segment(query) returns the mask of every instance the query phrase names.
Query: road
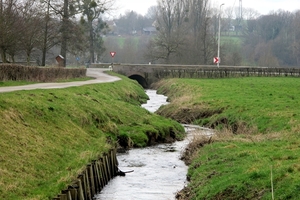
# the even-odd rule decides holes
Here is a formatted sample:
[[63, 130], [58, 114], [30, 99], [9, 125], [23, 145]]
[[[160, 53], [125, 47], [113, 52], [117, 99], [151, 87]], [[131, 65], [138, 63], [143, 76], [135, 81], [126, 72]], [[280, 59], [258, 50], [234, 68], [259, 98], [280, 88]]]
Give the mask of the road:
[[103, 72], [108, 69], [91, 68], [87, 68], [87, 76], [95, 78], [96, 79], [85, 81], [68, 82], [58, 83], [41, 83], [26, 85], [20, 86], [16, 86], [0, 87], [0, 93], [10, 92], [15, 91], [25, 90], [44, 89], [66, 88], [69, 87], [80, 86], [89, 84], [104, 83], [117, 81], [122, 79], [117, 77], [109, 75]]

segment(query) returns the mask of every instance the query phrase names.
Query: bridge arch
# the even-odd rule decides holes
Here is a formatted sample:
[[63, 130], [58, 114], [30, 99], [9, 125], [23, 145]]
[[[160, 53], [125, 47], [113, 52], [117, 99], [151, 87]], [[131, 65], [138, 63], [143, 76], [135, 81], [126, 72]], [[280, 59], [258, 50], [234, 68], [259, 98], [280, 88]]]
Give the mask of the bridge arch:
[[147, 88], [149, 87], [147, 82], [146, 80], [142, 75], [138, 74], [134, 74], [130, 75], [127, 77], [133, 80], [136, 80], [143, 88]]

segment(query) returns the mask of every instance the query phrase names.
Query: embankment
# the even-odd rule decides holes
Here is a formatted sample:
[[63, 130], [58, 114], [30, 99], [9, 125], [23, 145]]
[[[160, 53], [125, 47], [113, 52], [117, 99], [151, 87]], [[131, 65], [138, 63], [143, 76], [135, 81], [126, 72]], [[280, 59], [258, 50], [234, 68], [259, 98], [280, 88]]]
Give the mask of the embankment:
[[300, 83], [299, 78], [283, 77], [250, 77], [245, 78], [215, 79], [173, 79], [163, 80], [157, 85], [159, 92], [168, 96], [171, 103], [161, 108], [157, 113], [184, 123], [191, 123], [215, 129], [216, 134], [211, 138], [195, 137], [186, 154], [190, 163], [187, 177], [190, 182], [186, 188], [178, 193], [177, 197], [182, 200], [211, 199], [289, 199], [296, 200], [300, 199], [299, 186], [300, 178], [300, 134], [300, 106], [299, 102], [300, 96], [299, 91]]
[[132, 80], [122, 77], [122, 81], [61, 89], [56, 89], [8, 92], [1, 94], [0, 101], [0, 199], [12, 200], [41, 199], [53, 198], [77, 178], [77, 175], [81, 173], [87, 164], [105, 154], [119, 141], [124, 148], [133, 147], [142, 147], [153, 143], [179, 139], [183, 137], [184, 131], [181, 125], [176, 122], [151, 113], [140, 107], [141, 103], [146, 101], [147, 97], [142, 87]]

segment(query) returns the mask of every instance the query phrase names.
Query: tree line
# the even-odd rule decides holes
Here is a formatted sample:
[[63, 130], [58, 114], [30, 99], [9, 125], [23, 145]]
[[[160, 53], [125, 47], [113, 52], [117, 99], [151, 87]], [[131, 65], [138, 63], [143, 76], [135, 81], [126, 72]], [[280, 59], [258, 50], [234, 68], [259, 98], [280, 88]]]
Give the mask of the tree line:
[[[300, 56], [300, 10], [294, 12], [290, 12], [281, 10], [271, 12], [267, 15], [260, 15], [256, 10], [244, 8], [242, 13], [238, 8], [233, 9], [227, 8], [224, 12], [218, 8], [212, 8], [209, 0], [160, 0], [157, 7], [156, 26], [158, 31], [157, 36], [149, 43], [147, 55], [149, 59], [160, 60], [161, 62], [179, 64], [212, 64], [213, 58], [217, 55], [218, 23], [219, 16], [221, 20], [221, 62], [226, 65], [255, 65], [271, 67], [286, 66], [300, 66], [299, 58]], [[235, 26], [234, 30], [230, 29]]]
[[[300, 11], [291, 12], [280, 10], [271, 12], [265, 16], [252, 9], [244, 8], [242, 13], [238, 8], [223, 9], [211, 7], [211, 0], [157, 0], [157, 6], [149, 8], [148, 13], [144, 16], [132, 11], [127, 12], [113, 20], [113, 25], [109, 25], [103, 16], [113, 8], [114, 0], [0, 0], [0, 50], [2, 62], [14, 62], [16, 57], [21, 57], [29, 62], [34, 59], [38, 61], [43, 67], [46, 63], [47, 54], [52, 48], [60, 49], [59, 54], [65, 58], [74, 59], [84, 58], [86, 62], [112, 62], [108, 51], [117, 51], [114, 62], [129, 63], [162, 63], [177, 64], [208, 65], [213, 64], [213, 57], [217, 56], [218, 27], [219, 18], [221, 23], [221, 45], [220, 49], [221, 65], [252, 65], [272, 67], [285, 66], [300, 66]], [[155, 34], [143, 34], [148, 26], [154, 28]]]
[[64, 58], [64, 66], [66, 63], [66, 58], [69, 53], [78, 58], [81, 57], [88, 57], [89, 62], [94, 62], [96, 54], [101, 54], [104, 50], [103, 42], [101, 38], [101, 31], [107, 26], [101, 19], [101, 15], [111, 8], [115, 0], [42, 0], [38, 1], [32, 0], [0, 0], [0, 47], [1, 59], [3, 63], [14, 62], [16, 57], [23, 59], [29, 62], [35, 58], [43, 67], [46, 63], [46, 53], [55, 47], [60, 49], [60, 54]]
[[[283, 66], [288, 66], [292, 67], [299, 66], [300, 48], [300, 11], [290, 12], [281, 10], [273, 11], [266, 15], [261, 15], [252, 8], [243, 8], [242, 13], [239, 8], [227, 8], [223, 10], [211, 6], [211, 0], [159, 0], [157, 6], [150, 8], [148, 13], [144, 17], [132, 12], [128, 12], [115, 20], [117, 27], [118, 33], [125, 34], [123, 45], [120, 48], [114, 39], [106, 39], [106, 44], [109, 49], [118, 49], [119, 62], [144, 63], [162, 63], [177, 64], [208, 65], [213, 64], [213, 57], [217, 57], [218, 23], [219, 16], [221, 19], [221, 64], [226, 65], [244, 65], [274, 67]], [[156, 35], [147, 38], [144, 35], [140, 36], [138, 45], [134, 45], [134, 36], [129, 37], [131, 30], [142, 30], [139, 28], [152, 25], [156, 28]]]

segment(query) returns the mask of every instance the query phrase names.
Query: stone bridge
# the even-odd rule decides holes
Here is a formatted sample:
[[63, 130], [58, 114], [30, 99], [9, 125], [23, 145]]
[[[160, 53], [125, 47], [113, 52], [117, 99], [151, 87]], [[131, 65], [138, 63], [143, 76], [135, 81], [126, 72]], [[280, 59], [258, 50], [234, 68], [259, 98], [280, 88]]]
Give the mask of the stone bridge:
[[293, 76], [300, 77], [300, 68], [280, 68], [260, 67], [238, 66], [220, 66], [219, 68], [215, 65], [170, 65], [154, 64], [156, 65], [144, 64], [92, 64], [91, 67], [107, 67], [112, 66], [112, 70], [115, 72], [126, 76], [137, 81], [139, 84], [145, 88], [149, 88], [151, 84], [163, 78], [219, 78], [238, 77], [261, 76]]

